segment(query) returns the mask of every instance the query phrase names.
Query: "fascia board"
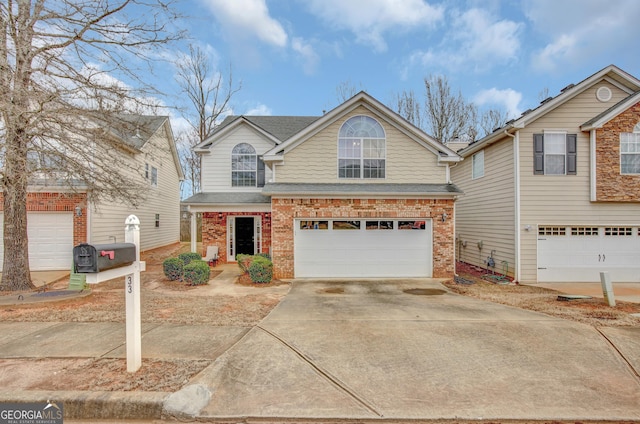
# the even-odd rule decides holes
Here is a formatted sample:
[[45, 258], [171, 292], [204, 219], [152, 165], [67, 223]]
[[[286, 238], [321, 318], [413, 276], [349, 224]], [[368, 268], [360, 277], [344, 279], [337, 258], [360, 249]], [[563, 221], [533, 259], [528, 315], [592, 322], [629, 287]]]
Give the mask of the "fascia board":
[[[240, 118], [228, 125], [224, 128], [193, 148], [194, 152], [199, 153], [210, 153], [211, 149], [222, 141], [227, 136], [231, 133], [236, 130], [236, 128], [244, 124], [248, 126], [257, 133], [265, 138], [276, 146], [281, 142], [273, 136], [245, 118], [240, 116]], [[202, 147], [206, 145], [210, 145], [207, 147]]]
[[604, 115], [599, 119], [588, 125], [583, 125], [579, 128], [583, 131], [589, 131], [595, 129], [602, 128], [602, 126], [611, 120], [625, 111], [632, 106], [640, 101], [640, 91], [633, 96], [629, 98], [623, 103], [619, 104], [615, 109], [613, 109], [608, 113]]

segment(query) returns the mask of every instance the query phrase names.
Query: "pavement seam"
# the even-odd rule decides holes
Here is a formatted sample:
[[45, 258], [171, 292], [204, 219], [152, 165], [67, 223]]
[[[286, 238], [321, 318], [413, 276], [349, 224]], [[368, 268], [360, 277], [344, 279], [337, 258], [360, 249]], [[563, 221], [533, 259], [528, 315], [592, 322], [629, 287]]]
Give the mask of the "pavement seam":
[[[104, 358], [111, 353], [124, 346], [126, 346], [126, 340], [125, 338], [125, 342], [122, 343], [110, 350], [97, 357], [99, 358]], [[161, 326], [161, 324], [156, 324], [150, 328], [143, 331], [141, 330], [141, 337], [153, 330]]]
[[347, 394], [371, 412], [381, 418], [385, 417], [380, 411], [369, 402], [356, 393], [353, 389], [349, 388], [346, 384], [330, 373], [317, 365], [301, 351], [273, 332], [259, 325], [255, 326], [272, 337], [294, 352], [295, 354], [310, 366], [320, 375], [326, 379], [332, 384]]
[[634, 367], [631, 362], [627, 359], [623, 353], [603, 331], [599, 327], [595, 327], [596, 330], [610, 345], [619, 355], [626, 364], [638, 381], [640, 385], [640, 373]]

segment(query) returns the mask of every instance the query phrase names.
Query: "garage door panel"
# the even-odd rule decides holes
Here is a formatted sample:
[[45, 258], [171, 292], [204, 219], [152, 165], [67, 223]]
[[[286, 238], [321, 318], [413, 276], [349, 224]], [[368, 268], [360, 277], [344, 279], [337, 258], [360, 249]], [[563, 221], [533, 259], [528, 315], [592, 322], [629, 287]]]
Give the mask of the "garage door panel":
[[431, 276], [432, 257], [431, 252], [431, 226], [427, 225], [425, 229], [417, 230], [382, 229], [366, 229], [364, 219], [360, 224], [360, 229], [333, 229], [330, 220], [328, 229], [301, 229], [300, 221], [295, 222], [294, 241], [295, 277], [347, 277], [351, 278], [402, 277], [426, 277]]
[[[31, 271], [71, 269], [73, 242], [73, 214], [67, 213], [29, 212], [27, 218], [29, 246], [29, 260]], [[3, 270], [4, 246], [0, 244], [0, 270]], [[4, 228], [0, 225], [0, 237]], [[0, 214], [0, 220], [4, 215]]]
[[[637, 227], [566, 227], [565, 234], [539, 235], [538, 240], [538, 282], [600, 282], [600, 272], [607, 271], [614, 282], [640, 282], [640, 235]], [[580, 234], [586, 229], [591, 235]]]

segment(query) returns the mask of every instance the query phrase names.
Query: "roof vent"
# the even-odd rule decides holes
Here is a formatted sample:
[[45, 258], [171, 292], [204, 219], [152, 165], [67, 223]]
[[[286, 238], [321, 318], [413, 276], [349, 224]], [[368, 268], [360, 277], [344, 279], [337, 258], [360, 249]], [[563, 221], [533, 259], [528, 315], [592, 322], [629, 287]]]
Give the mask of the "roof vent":
[[568, 85], [559, 91], [563, 92], [574, 87], [576, 85], [574, 84], [570, 84]]
[[551, 99], [552, 101], [552, 97], [547, 97], [547, 98], [541, 101], [540, 104], [544, 104], [550, 101]]
[[596, 94], [596, 98], [601, 102], [608, 102], [612, 97], [612, 92], [608, 87], [604, 86], [597, 88]]

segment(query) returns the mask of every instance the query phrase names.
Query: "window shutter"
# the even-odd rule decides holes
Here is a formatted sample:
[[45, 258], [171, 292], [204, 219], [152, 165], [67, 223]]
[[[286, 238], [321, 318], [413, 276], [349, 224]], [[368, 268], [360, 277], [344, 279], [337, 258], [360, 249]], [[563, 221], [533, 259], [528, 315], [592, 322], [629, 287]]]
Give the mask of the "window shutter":
[[264, 187], [265, 183], [265, 165], [262, 159], [258, 157], [257, 164], [257, 187]]
[[567, 166], [566, 170], [567, 175], [577, 175], [577, 134], [567, 134], [566, 139], [566, 154]]
[[534, 175], [544, 175], [544, 139], [543, 134], [534, 134]]

